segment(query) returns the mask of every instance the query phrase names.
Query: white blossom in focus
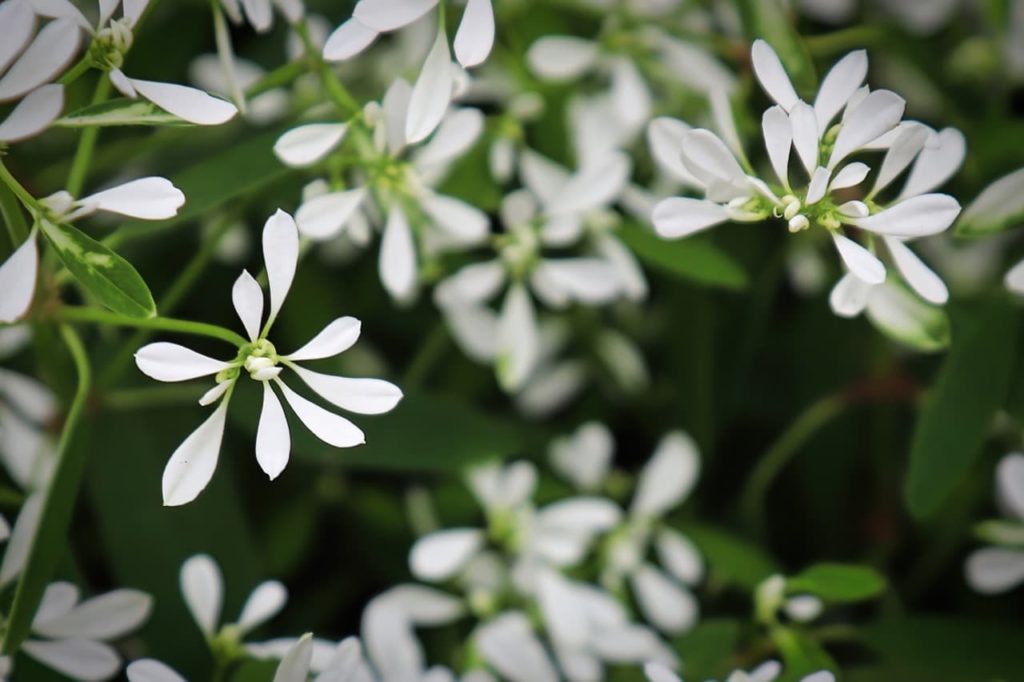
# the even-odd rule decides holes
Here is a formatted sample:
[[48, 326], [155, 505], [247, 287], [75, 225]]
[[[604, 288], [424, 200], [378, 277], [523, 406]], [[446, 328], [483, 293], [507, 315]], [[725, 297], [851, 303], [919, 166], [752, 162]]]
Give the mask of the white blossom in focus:
[[292, 217], [280, 210], [266, 222], [263, 232], [263, 254], [268, 275], [270, 308], [264, 323], [264, 294], [256, 279], [245, 270], [233, 286], [232, 300], [249, 340], [232, 360], [224, 361], [211, 358], [174, 343], [160, 342], [145, 346], [134, 355], [141, 372], [159, 381], [177, 382], [215, 375], [217, 384], [199, 399], [202, 406], [218, 403], [212, 415], [177, 448], [165, 467], [162, 484], [164, 504], [171, 506], [189, 503], [205, 488], [214, 473], [225, 426], [227, 410], [235, 384], [244, 372], [263, 387], [263, 404], [256, 437], [256, 461], [271, 480], [279, 476], [288, 463], [291, 443], [288, 423], [276, 391], [280, 392], [303, 424], [318, 438], [335, 447], [352, 447], [364, 443], [364, 433], [346, 418], [329, 411], [292, 390], [279, 376], [285, 368], [292, 370], [311, 390], [333, 405], [359, 414], [378, 414], [392, 410], [403, 395], [395, 385], [376, 379], [350, 378], [324, 374], [302, 367], [299, 362], [331, 358], [352, 347], [360, 335], [360, 321], [347, 316], [334, 320], [304, 346], [289, 354], [281, 354], [267, 337], [291, 287], [299, 258], [299, 234]]

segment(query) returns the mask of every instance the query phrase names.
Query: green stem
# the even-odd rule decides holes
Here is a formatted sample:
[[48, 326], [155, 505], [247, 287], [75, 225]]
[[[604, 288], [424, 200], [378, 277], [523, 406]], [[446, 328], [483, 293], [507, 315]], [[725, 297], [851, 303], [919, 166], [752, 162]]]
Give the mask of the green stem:
[[228, 81], [231, 96], [243, 116], [247, 113], [246, 100], [237, 79], [234, 66], [235, 56], [227, 23], [219, 0], [211, 0], [211, 6], [214, 22], [215, 41], [219, 58], [224, 74]]
[[29, 229], [15, 194], [7, 184], [0, 184], [0, 214], [4, 219], [11, 242], [12, 249], [15, 249], [29, 237]]
[[54, 316], [57, 320], [68, 322], [85, 322], [181, 333], [203, 336], [218, 339], [239, 347], [246, 345], [248, 341], [236, 332], [211, 324], [162, 317], [142, 318], [129, 317], [112, 311], [82, 306], [65, 306], [57, 310]]
[[830, 395], [814, 403], [803, 412], [761, 457], [748, 479], [741, 496], [740, 503], [741, 514], [750, 526], [759, 530], [764, 526], [763, 512], [765, 496], [778, 475], [799, 451], [802, 446], [824, 426], [843, 411], [849, 403], [843, 395]]
[[91, 54], [87, 53], [69, 70], [60, 77], [57, 82], [66, 86], [71, 84], [78, 80], [83, 75], [93, 66], [93, 62]]
[[244, 90], [245, 96], [250, 99], [275, 88], [288, 85], [301, 75], [307, 73], [308, 69], [307, 64], [302, 60], [297, 60], [280, 66], [266, 74], [257, 81]]
[[60, 557], [67, 547], [67, 533], [85, 465], [85, 449], [72, 447], [72, 442], [88, 398], [91, 385], [91, 371], [87, 354], [77, 334], [71, 326], [61, 325], [60, 333], [76, 367], [78, 381], [76, 390], [68, 411], [57, 449], [56, 466], [44, 498], [37, 529], [32, 540], [25, 566], [18, 582], [1, 650], [4, 655], [12, 655], [17, 651], [28, 634], [45, 589]]
[[423, 384], [430, 371], [443, 355], [448, 343], [448, 334], [443, 322], [439, 321], [408, 366], [401, 380], [401, 386], [404, 392], [411, 392]]
[[856, 26], [824, 34], [804, 37], [804, 42], [810, 53], [816, 57], [828, 57], [857, 48], [868, 46], [879, 42], [885, 38], [885, 34], [876, 26]]
[[7, 186], [11, 191], [22, 203], [27, 208], [31, 210], [38, 210], [39, 205], [36, 199], [17, 181], [4, 164], [0, 160], [0, 182]]
[[322, 58], [320, 51], [311, 38], [304, 18], [295, 24], [295, 29], [303, 43], [306, 52], [306, 56], [312, 64], [323, 85], [334, 103], [343, 112], [349, 115], [356, 115], [361, 109], [358, 103], [337, 78], [334, 73]]
[[[99, 134], [100, 127], [85, 128], [80, 138], [66, 185], [66, 189], [73, 197], [78, 198], [84, 186], [86, 177]], [[105, 101], [110, 95], [112, 84], [107, 74], [102, 74], [98, 82], [91, 101], [91, 105], [98, 105]]]
[[[157, 303], [157, 309], [165, 314], [170, 314], [190, 290], [211, 260], [220, 241], [234, 223], [233, 215], [223, 218], [206, 240], [203, 241], [198, 251]], [[134, 353], [152, 334], [151, 330], [141, 329], [131, 336], [106, 365], [98, 378], [97, 384], [101, 389], [111, 386], [130, 363]]]

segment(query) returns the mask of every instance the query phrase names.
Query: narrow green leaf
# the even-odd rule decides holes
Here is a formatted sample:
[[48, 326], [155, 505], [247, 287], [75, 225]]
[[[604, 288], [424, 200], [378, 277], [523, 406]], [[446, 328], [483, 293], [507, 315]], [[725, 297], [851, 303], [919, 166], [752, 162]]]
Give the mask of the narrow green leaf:
[[991, 235], [1016, 226], [1024, 222], [1024, 169], [1020, 169], [995, 181], [983, 190], [965, 210], [956, 225], [955, 235], [959, 237], [979, 237]]
[[681, 529], [698, 547], [710, 568], [711, 579], [728, 584], [733, 584], [752, 592], [765, 578], [780, 572], [780, 568], [771, 557], [758, 547], [746, 540], [714, 526], [699, 524], [687, 524]]
[[55, 223], [43, 220], [41, 224], [42, 230], [67, 268], [78, 281], [105, 305], [115, 312], [131, 317], [146, 318], [156, 316], [156, 304], [144, 280], [131, 264], [112, 250], [69, 224]]
[[740, 291], [748, 286], [748, 275], [735, 260], [704, 237], [692, 237], [673, 241], [663, 240], [649, 230], [637, 225], [626, 224], [618, 233], [623, 242], [646, 264], [670, 275], [694, 281], [706, 285]]
[[869, 567], [834, 563], [822, 563], [813, 565], [796, 576], [786, 579], [787, 592], [791, 594], [800, 593], [809, 593], [829, 602], [854, 602], [869, 599], [878, 595], [886, 589], [887, 581], [881, 574]]
[[739, 0], [738, 7], [746, 38], [752, 42], [758, 38], [764, 39], [775, 49], [795, 87], [810, 100], [817, 87], [817, 76], [809, 52], [790, 21], [790, 15], [778, 0]]
[[119, 98], [95, 105], [91, 105], [75, 111], [55, 121], [54, 126], [69, 128], [103, 127], [114, 126], [146, 126], [179, 127], [194, 125], [161, 109], [148, 101], [140, 99]]
[[865, 313], [870, 322], [881, 332], [893, 340], [921, 352], [937, 352], [947, 348], [950, 342], [951, 334], [949, 318], [944, 308], [927, 304], [900, 284], [889, 283], [874, 290]]
[[954, 345], [922, 410], [915, 429], [910, 456], [910, 466], [905, 491], [906, 502], [911, 513], [919, 519], [930, 516], [940, 508], [972, 465], [982, 446], [993, 417], [1006, 396], [1012, 371], [1019, 317], [1004, 299], [994, 299]]

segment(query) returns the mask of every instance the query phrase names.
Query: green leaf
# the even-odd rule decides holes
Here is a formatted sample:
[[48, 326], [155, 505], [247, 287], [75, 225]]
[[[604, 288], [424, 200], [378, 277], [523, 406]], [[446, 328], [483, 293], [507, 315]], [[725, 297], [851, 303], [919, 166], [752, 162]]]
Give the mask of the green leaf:
[[865, 625], [861, 630], [861, 636], [877, 660], [879, 670], [849, 671], [848, 679], [857, 682], [960, 682], [966, 680], [991, 681], [1020, 679], [1021, 663], [1020, 647], [1021, 637], [1020, 627], [961, 617], [956, 618], [940, 617], [914, 617]]
[[778, 0], [740, 0], [738, 7], [746, 38], [752, 42], [758, 38], [762, 38], [771, 45], [778, 54], [790, 78], [797, 90], [806, 95], [813, 94], [817, 86], [817, 77], [809, 52], [797, 33], [789, 18], [789, 14]]
[[915, 428], [910, 455], [910, 465], [904, 496], [909, 509], [917, 519], [926, 518], [938, 511], [970, 468], [981, 448], [993, 418], [1006, 396], [1012, 371], [1019, 317], [1004, 299], [994, 299], [953, 346], [925, 403]]
[[994, 234], [1024, 222], [1024, 169], [1020, 169], [995, 181], [983, 190], [975, 200], [965, 209], [956, 226], [954, 234], [959, 237], [980, 237]]
[[186, 195], [187, 201], [177, 215], [167, 220], [158, 222], [135, 220], [124, 224], [116, 233], [121, 235], [158, 232], [195, 219], [235, 199], [255, 193], [292, 172], [273, 155], [272, 147], [282, 131], [276, 130], [254, 136], [219, 153], [215, 154], [181, 172], [171, 175], [169, 179]]
[[942, 307], [927, 304], [900, 284], [890, 282], [873, 290], [868, 306], [865, 312], [866, 316], [877, 329], [893, 340], [921, 352], [938, 352], [948, 347], [951, 336], [949, 317]]
[[712, 679], [723, 679], [731, 670], [730, 661], [739, 643], [743, 624], [737, 619], [708, 618], [703, 620], [692, 630], [677, 639], [674, 643], [674, 647], [684, 664], [687, 677], [695, 680]]
[[853, 602], [866, 600], [877, 596], [886, 589], [886, 579], [872, 568], [861, 566], [832, 563], [822, 563], [813, 565], [796, 576], [786, 579], [787, 592], [791, 594], [800, 593], [810, 593], [828, 602]]
[[742, 290], [748, 286], [748, 275], [735, 260], [704, 237], [694, 237], [673, 241], [663, 240], [649, 230], [637, 225], [627, 224], [617, 233], [621, 240], [646, 264], [670, 275], [694, 281], [706, 285], [734, 290]]
[[115, 312], [135, 318], [148, 318], [156, 315], [156, 306], [150, 290], [141, 276], [131, 264], [112, 250], [71, 225], [41, 220], [42, 230], [71, 274], [102, 303]]
[[745, 540], [717, 527], [701, 524], [685, 524], [681, 530], [697, 545], [709, 566], [712, 580], [733, 584], [752, 592], [765, 578], [780, 572], [780, 568], [771, 557], [758, 547]]
[[110, 126], [151, 126], [174, 127], [191, 126], [192, 124], [165, 111], [148, 101], [140, 99], [119, 98], [102, 103], [85, 107], [69, 114], [55, 121], [54, 126], [69, 128], [103, 127]]
[[[436, 394], [406, 395], [396, 408], [389, 413], [372, 416], [356, 415], [351, 418], [366, 435], [366, 445], [343, 449], [332, 448], [314, 436], [289, 413], [292, 448], [295, 455], [321, 465], [330, 464], [356, 469], [413, 472], [459, 472], [469, 463], [494, 458], [504, 458], [524, 451], [528, 430], [514, 422], [494, 418], [453, 397]], [[233, 397], [230, 416], [246, 430], [255, 436], [261, 401], [260, 394], [247, 385], [255, 382], [244, 381]]]

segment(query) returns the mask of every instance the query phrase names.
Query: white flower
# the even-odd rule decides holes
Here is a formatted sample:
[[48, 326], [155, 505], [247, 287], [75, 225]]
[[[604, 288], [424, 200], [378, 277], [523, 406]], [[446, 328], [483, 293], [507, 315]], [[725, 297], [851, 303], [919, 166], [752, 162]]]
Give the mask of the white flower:
[[[265, 74], [265, 70], [254, 62], [228, 54], [229, 64], [226, 68], [220, 57], [212, 54], [204, 54], [195, 58], [189, 66], [190, 79], [203, 90], [224, 97], [231, 97], [236, 86], [240, 92], [258, 82]], [[287, 112], [290, 106], [288, 93], [284, 89], [276, 88], [262, 93], [247, 101], [244, 113], [247, 120], [259, 125], [264, 125], [282, 118]]]
[[143, 592], [127, 589], [120, 589], [79, 602], [79, 589], [71, 583], [58, 582], [49, 584], [44, 593], [32, 624], [32, 637], [23, 643], [21, 650], [44, 665], [70, 678], [87, 682], [109, 679], [117, 673], [121, 664], [118, 654], [107, 642], [118, 639], [138, 628], [148, 617], [152, 607], [152, 598]]
[[[124, 95], [133, 99], [140, 96], [181, 119], [199, 125], [219, 125], [231, 119], [238, 112], [234, 105], [197, 89], [180, 85], [128, 78], [121, 69], [125, 56], [132, 46], [134, 39], [133, 29], [148, 5], [148, 0], [103, 1], [99, 3], [100, 14], [95, 27], [81, 11], [67, 0], [48, 0], [35, 5], [36, 13], [57, 19], [56, 23], [68, 21], [89, 33], [93, 39], [90, 49], [94, 62], [107, 72], [113, 86]], [[122, 6], [122, 18], [112, 18], [118, 6]], [[78, 35], [76, 30], [74, 40], [77, 45]]]
[[270, 311], [263, 323], [264, 296], [260, 286], [245, 270], [233, 286], [232, 300], [250, 341], [231, 362], [216, 360], [176, 344], [161, 342], [147, 345], [136, 353], [136, 362], [142, 372], [159, 381], [183, 381], [216, 374], [218, 383], [199, 400], [202, 406], [220, 402], [213, 414], [180, 445], [168, 462], [163, 475], [163, 498], [166, 505], [180, 505], [192, 501], [208, 483], [215, 469], [225, 425], [227, 408], [236, 381], [244, 372], [263, 385], [263, 404], [256, 440], [256, 455], [259, 465], [272, 480], [278, 476], [289, 462], [290, 436], [286, 417], [272, 385], [276, 385], [300, 420], [321, 440], [336, 447], [351, 447], [364, 443], [363, 432], [348, 420], [325, 409], [290, 389], [279, 376], [284, 368], [292, 369], [313, 391], [335, 406], [362, 414], [378, 414], [391, 410], [403, 396], [395, 385], [376, 379], [355, 379], [322, 374], [302, 367], [299, 362], [334, 357], [354, 345], [360, 333], [360, 322], [348, 316], [334, 320], [304, 346], [291, 354], [280, 354], [267, 336], [291, 287], [298, 260], [300, 237], [291, 216], [280, 210], [266, 222], [263, 233], [263, 248], [269, 283]]
[[[930, 302], [945, 302], [945, 285], [902, 243], [906, 239], [944, 232], [959, 215], [959, 203], [951, 196], [929, 192], [955, 172], [963, 157], [963, 136], [951, 129], [938, 134], [916, 123], [899, 124], [905, 102], [892, 92], [860, 87], [868, 69], [864, 51], [850, 53], [835, 65], [823, 81], [813, 106], [799, 99], [777, 55], [766, 42], [756, 40], [751, 51], [756, 76], [776, 105], [764, 112], [762, 128], [767, 153], [781, 190], [750, 174], [727, 110], [719, 104], [719, 126], [726, 134], [725, 142], [712, 132], [660, 121], [650, 135], [651, 142], [663, 145], [678, 141], [683, 167], [671, 159], [672, 149], [655, 151], [655, 156], [686, 184], [702, 186], [706, 199], [670, 198], [657, 204], [651, 216], [660, 235], [669, 239], [686, 236], [729, 220], [752, 222], [774, 216], [786, 220], [791, 232], [800, 232], [816, 225], [826, 229], [849, 272], [867, 285], [879, 285], [886, 279], [886, 267], [873, 251], [875, 234], [880, 236], [902, 276]], [[888, 149], [874, 189], [862, 200], [839, 202], [830, 193], [857, 187], [871, 171], [863, 162], [843, 163], [854, 151]], [[878, 204], [876, 195], [916, 159], [903, 191], [887, 208]], [[870, 250], [845, 235], [843, 225], [858, 227], [868, 235]], [[807, 184], [793, 184], [789, 161], [794, 149]], [[839, 124], [831, 124], [842, 111]]]
[[[353, 58], [374, 42], [379, 34], [394, 31], [415, 22], [428, 13], [438, 4], [438, 0], [360, 0], [355, 6], [352, 17], [336, 29], [329, 37], [323, 49], [323, 57], [329, 61], [343, 61]], [[463, 67], [469, 68], [479, 65], [488, 57], [494, 42], [495, 26], [492, 0], [468, 0], [453, 43], [456, 58]], [[442, 29], [436, 39], [444, 42], [444, 54], [448, 54], [447, 37]]]
[[482, 657], [501, 675], [512, 682], [557, 682], [560, 678], [558, 672], [533, 629], [526, 615], [518, 611], [509, 611], [480, 626], [474, 634], [474, 641]]
[[968, 558], [965, 565], [966, 579], [972, 589], [983, 594], [997, 594], [1009, 591], [1024, 582], [1024, 454], [1012, 453], [1002, 458], [996, 472], [996, 498], [1010, 520], [1003, 522], [989, 522], [983, 526], [989, 529], [983, 534], [990, 540], [1000, 544], [976, 550]]
[[48, 23], [36, 33], [37, 11], [30, 0], [8, 0], [0, 5], [0, 102], [24, 98], [0, 126], [0, 143], [14, 142], [36, 134], [46, 128], [60, 113], [63, 103], [63, 86], [47, 84], [59, 74], [76, 54], [80, 41], [80, 33], [73, 20], [60, 19]]
[[[550, 308], [563, 309], [572, 303], [601, 305], [628, 295], [631, 280], [622, 273], [633, 262], [616, 259], [625, 249], [604, 230], [597, 232], [598, 255], [573, 257], [546, 257], [545, 250], [563, 249], [577, 243], [585, 234], [585, 217], [611, 203], [624, 187], [631, 166], [622, 154], [608, 154], [602, 162], [572, 175], [538, 155], [524, 153], [520, 169], [530, 190], [519, 190], [504, 198], [500, 213], [506, 232], [497, 241], [499, 259], [467, 266], [441, 283], [435, 292], [435, 301], [445, 314], [457, 339], [470, 355], [494, 362], [499, 382], [510, 393], [521, 389], [541, 359], [541, 338], [531, 293]], [[495, 316], [485, 305], [505, 287], [506, 293], [499, 313]]]
[[273, 11], [275, 7], [283, 14], [290, 23], [295, 23], [303, 17], [304, 9], [302, 0], [220, 0], [220, 4], [231, 21], [235, 24], [248, 23], [256, 32], [265, 33], [273, 27]]
[[169, 181], [160, 177], [148, 177], [131, 181], [76, 200], [63, 190], [39, 201], [42, 209], [29, 236], [0, 267], [0, 289], [6, 293], [0, 303], [0, 322], [13, 322], [25, 314], [32, 303], [38, 272], [39, 257], [37, 240], [40, 227], [46, 232], [47, 225], [57, 222], [69, 222], [102, 211], [139, 219], [160, 220], [173, 217], [185, 200], [183, 193]]
[[[781, 666], [775, 661], [769, 661], [748, 672], [739, 670], [732, 672], [724, 682], [773, 682], [781, 672]], [[682, 682], [681, 678], [668, 668], [660, 663], [652, 662], [645, 666], [644, 671], [649, 682]], [[835, 682], [835, 677], [830, 671], [820, 671], [801, 678], [800, 682]]]

